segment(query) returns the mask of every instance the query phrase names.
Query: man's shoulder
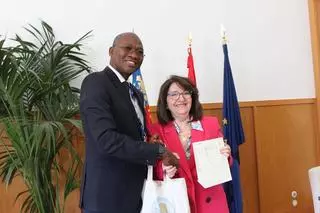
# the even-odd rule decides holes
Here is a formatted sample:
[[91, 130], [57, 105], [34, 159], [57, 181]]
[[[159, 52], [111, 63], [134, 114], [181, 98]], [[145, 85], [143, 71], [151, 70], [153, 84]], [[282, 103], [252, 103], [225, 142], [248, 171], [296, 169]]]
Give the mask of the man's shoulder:
[[95, 71], [90, 73], [85, 77], [88, 78], [93, 78], [100, 77], [98, 78], [103, 77], [107, 77], [108, 73], [109, 72], [111, 71], [107, 66], [104, 70], [100, 71]]
[[88, 81], [90, 82], [95, 81], [93, 82], [97, 83], [101, 82], [106, 83], [106, 81], [110, 81], [109, 76], [108, 78], [108, 74], [109, 72], [107, 68], [101, 71], [99, 71], [93, 72], [89, 74], [84, 78], [84, 82]]

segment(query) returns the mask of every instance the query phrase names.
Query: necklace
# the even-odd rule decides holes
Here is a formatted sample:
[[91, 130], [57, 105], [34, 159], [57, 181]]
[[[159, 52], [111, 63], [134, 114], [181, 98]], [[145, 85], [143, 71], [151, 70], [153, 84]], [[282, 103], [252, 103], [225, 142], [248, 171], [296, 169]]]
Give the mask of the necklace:
[[179, 136], [182, 141], [185, 142], [191, 138], [191, 135], [190, 134], [186, 135], [180, 134], [179, 132]]
[[184, 148], [186, 149], [191, 138], [191, 122], [187, 121], [186, 126], [185, 124], [183, 129], [182, 126], [180, 126], [175, 120], [174, 122], [175, 126], [180, 139]]
[[178, 124], [175, 120], [174, 123], [174, 124], [179, 137], [180, 141], [185, 152], [186, 157], [189, 161], [191, 155], [190, 151], [191, 143], [191, 130], [192, 128], [191, 123], [192, 122], [188, 121], [187, 122], [183, 129]]

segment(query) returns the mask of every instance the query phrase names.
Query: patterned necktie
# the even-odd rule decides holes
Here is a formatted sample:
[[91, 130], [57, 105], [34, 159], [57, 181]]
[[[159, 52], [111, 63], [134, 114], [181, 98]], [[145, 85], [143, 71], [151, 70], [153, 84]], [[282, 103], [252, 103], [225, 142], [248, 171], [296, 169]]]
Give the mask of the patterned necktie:
[[127, 82], [127, 83], [129, 90], [130, 95], [133, 100], [137, 100], [137, 97], [134, 91], [134, 87], [131, 83]]
[[[131, 83], [127, 82], [126, 83], [127, 87], [128, 86], [130, 96], [133, 101], [137, 103], [138, 103], [138, 99], [137, 95], [134, 90], [134, 86]], [[138, 119], [139, 128], [141, 137], [145, 142], [146, 140], [146, 134], [144, 128], [143, 121], [141, 121], [138, 115], [137, 109], [135, 108], [136, 113], [138, 118], [137, 121]], [[134, 103], [132, 104], [136, 105]], [[137, 107], [139, 107], [138, 104]], [[142, 117], [141, 119], [143, 119]]]

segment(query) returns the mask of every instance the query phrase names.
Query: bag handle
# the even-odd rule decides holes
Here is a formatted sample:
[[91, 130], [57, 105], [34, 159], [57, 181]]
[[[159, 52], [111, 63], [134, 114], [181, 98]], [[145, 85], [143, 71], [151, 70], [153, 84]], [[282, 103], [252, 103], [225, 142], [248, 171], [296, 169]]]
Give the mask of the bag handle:
[[148, 165], [147, 179], [148, 181], [152, 181], [153, 179], [153, 166], [152, 165]]
[[170, 179], [169, 177], [166, 172], [167, 171], [163, 170], [163, 181], [171, 181], [171, 177]]
[[[153, 181], [153, 167], [152, 165], [148, 165], [147, 178], [148, 181]], [[170, 179], [164, 170], [163, 172], [163, 181], [171, 181], [171, 177]]]

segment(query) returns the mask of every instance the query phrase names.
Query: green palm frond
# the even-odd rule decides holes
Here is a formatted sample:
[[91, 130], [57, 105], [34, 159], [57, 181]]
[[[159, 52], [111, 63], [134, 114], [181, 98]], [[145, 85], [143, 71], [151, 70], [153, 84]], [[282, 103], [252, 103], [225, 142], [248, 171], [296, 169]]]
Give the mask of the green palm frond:
[[84, 58], [85, 54], [81, 52], [83, 41], [90, 36], [90, 32], [71, 44], [66, 44], [56, 40], [52, 27], [42, 20], [40, 29], [30, 25], [24, 29], [33, 37], [35, 41], [27, 41], [17, 34], [14, 40], [18, 45], [11, 47], [4, 47], [4, 40], [0, 40], [0, 121], [1, 125], [0, 136], [0, 177], [8, 186], [17, 175], [23, 177], [28, 189], [18, 194], [17, 199], [25, 197], [20, 212], [59, 213], [63, 211], [64, 203], [60, 203], [59, 194], [60, 187], [57, 181], [62, 168], [57, 159], [61, 150], [67, 150], [72, 161], [66, 173], [66, 181], [63, 195], [65, 200], [70, 192], [79, 186], [79, 181], [77, 173], [82, 164], [81, 160], [74, 148], [71, 141], [74, 127], [82, 131], [81, 121], [73, 118], [79, 113], [79, 89], [70, 86], [70, 81], [76, 78], [84, 72], [91, 72]]
[[81, 160], [78, 158], [74, 158], [72, 163], [70, 167], [67, 172], [65, 188], [64, 193], [64, 199], [66, 199], [69, 194], [75, 189], [80, 187], [79, 181], [76, 178], [76, 174], [78, 170], [80, 165], [81, 165]]

